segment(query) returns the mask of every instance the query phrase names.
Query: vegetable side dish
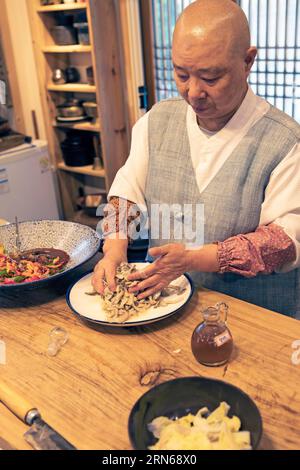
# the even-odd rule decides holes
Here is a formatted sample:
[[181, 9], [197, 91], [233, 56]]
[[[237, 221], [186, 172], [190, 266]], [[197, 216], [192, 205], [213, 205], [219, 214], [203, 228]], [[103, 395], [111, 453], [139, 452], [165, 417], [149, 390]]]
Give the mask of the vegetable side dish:
[[17, 254], [13, 253], [7, 254], [3, 246], [0, 244], [0, 285], [18, 284], [40, 280], [51, 276], [62, 271], [70, 258], [68, 254], [64, 251], [51, 248], [39, 248], [26, 251]]
[[151, 450], [251, 450], [250, 435], [250, 431], [240, 431], [241, 424], [240, 420], [236, 415], [231, 418], [227, 416], [230, 407], [226, 402], [222, 402], [211, 414], [206, 407], [199, 410], [196, 415], [189, 414], [178, 419], [174, 420], [163, 416], [155, 418], [148, 426], [148, 428], [158, 440], [155, 445], [148, 448]]

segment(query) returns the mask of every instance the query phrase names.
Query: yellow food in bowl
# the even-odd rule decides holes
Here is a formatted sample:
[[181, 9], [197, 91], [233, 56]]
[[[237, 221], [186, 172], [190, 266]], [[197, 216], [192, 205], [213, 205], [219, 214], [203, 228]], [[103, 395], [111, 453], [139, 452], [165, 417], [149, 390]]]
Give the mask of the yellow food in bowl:
[[250, 431], [240, 431], [241, 425], [240, 419], [236, 416], [229, 418], [228, 413], [230, 406], [225, 402], [221, 402], [218, 408], [205, 417], [209, 412], [208, 408], [201, 408], [195, 415], [189, 414], [175, 420], [163, 416], [155, 418], [148, 426], [148, 428], [158, 440], [155, 445], [149, 447], [150, 450], [251, 450]]

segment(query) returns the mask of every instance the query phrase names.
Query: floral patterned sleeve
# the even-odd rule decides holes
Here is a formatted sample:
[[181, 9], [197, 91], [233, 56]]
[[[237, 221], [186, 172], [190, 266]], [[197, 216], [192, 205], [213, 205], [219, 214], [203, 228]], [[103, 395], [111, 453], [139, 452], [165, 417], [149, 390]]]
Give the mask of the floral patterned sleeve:
[[247, 277], [253, 277], [259, 274], [269, 274], [286, 263], [294, 261], [296, 257], [296, 249], [294, 243], [281, 227], [275, 224], [271, 224], [266, 226], [259, 226], [254, 232], [231, 237], [222, 242], [217, 242], [218, 248], [219, 273], [232, 272]]
[[[260, 226], [253, 232], [246, 234], [240, 234], [229, 238], [222, 242], [215, 242], [218, 246], [218, 251], [219, 273], [231, 272], [239, 274], [245, 277], [254, 277], [258, 274], [269, 274], [286, 263], [291, 262], [296, 259], [296, 249], [294, 243], [281, 227], [275, 224], [271, 224], [266, 226]], [[130, 226], [132, 229], [132, 222], [140, 216], [140, 214], [135, 203], [119, 197], [112, 197], [104, 210], [105, 217], [102, 222], [102, 230], [104, 239], [118, 233], [120, 237], [127, 238], [131, 243]]]
[[136, 209], [136, 205], [134, 202], [114, 196], [109, 200], [109, 202], [104, 209], [104, 218], [102, 221], [102, 230], [103, 238], [109, 238], [110, 235], [118, 233], [124, 238], [128, 238], [130, 244], [131, 241], [130, 232], [131, 223], [140, 216], [140, 212]]

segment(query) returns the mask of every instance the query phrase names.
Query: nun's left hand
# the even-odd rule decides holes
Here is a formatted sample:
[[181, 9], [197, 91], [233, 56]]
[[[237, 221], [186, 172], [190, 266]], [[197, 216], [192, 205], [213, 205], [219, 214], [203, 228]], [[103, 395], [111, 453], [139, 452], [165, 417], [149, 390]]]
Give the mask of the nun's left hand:
[[150, 256], [157, 258], [156, 260], [144, 269], [131, 274], [128, 276], [128, 280], [135, 281], [140, 281], [137, 285], [131, 288], [130, 292], [136, 293], [134, 292], [142, 291], [137, 298], [142, 299], [159, 291], [168, 286], [172, 281], [180, 276], [185, 272], [189, 270], [189, 263], [191, 252], [185, 249], [185, 245], [177, 243], [172, 243], [149, 249]]

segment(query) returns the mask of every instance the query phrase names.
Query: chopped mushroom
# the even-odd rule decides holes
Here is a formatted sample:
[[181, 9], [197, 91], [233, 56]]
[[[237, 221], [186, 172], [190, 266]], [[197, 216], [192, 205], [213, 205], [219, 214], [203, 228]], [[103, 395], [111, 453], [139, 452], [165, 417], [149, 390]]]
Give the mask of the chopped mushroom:
[[[134, 293], [129, 292], [129, 289], [138, 284], [138, 281], [131, 281], [127, 279], [128, 275], [138, 270], [134, 264], [125, 263], [121, 263], [117, 269], [116, 275], [117, 287], [115, 292], [111, 292], [108, 287], [106, 281], [104, 281], [105, 286], [104, 293], [101, 297], [103, 303], [103, 307], [106, 313], [108, 321], [112, 322], [123, 323], [127, 321], [131, 317], [152, 307], [164, 306], [170, 303], [176, 303], [177, 301], [171, 300], [167, 301], [167, 297], [176, 293], [179, 295], [183, 293], [186, 289], [179, 286], [169, 286], [161, 291], [140, 300], [136, 297], [140, 292]], [[93, 295], [93, 293], [85, 293], [88, 295]]]

